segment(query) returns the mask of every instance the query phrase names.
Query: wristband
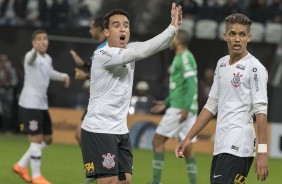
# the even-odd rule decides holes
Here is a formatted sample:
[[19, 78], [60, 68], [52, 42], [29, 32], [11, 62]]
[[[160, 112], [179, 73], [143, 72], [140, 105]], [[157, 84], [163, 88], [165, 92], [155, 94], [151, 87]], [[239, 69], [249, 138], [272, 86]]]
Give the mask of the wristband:
[[258, 144], [258, 151], [256, 152], [261, 153], [267, 153], [267, 144]]

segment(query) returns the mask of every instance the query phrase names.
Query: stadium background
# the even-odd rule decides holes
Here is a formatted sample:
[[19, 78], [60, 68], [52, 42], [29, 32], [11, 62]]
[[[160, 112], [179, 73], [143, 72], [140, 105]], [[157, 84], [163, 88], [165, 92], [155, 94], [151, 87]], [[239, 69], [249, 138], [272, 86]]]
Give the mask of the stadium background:
[[[68, 73], [72, 78], [70, 89], [65, 89], [60, 83], [52, 82], [48, 91], [51, 114], [54, 122], [55, 146], [50, 150], [49, 155], [56, 157], [56, 151], [60, 150], [59, 146], [69, 146], [64, 144], [76, 144], [73, 136], [73, 132], [77, 124], [80, 123], [80, 116], [88, 101], [88, 90], [82, 90], [83, 82], [74, 80], [74, 68], [76, 67], [69, 53], [70, 48], [74, 50], [85, 60], [89, 60], [97, 44], [89, 36], [87, 24], [79, 26], [74, 23], [69, 26], [61, 28], [48, 26], [43, 27], [48, 31], [50, 42], [48, 53], [52, 56], [54, 68], [59, 71]], [[256, 56], [269, 71], [269, 134], [270, 152], [271, 154], [270, 167], [281, 169], [282, 147], [282, 116], [280, 111], [282, 103], [281, 69], [282, 53], [281, 45], [282, 41], [282, 37], [274, 42], [266, 42], [266, 27], [265, 25], [261, 40], [250, 43], [248, 49], [252, 54]], [[128, 10], [131, 15], [131, 26], [132, 32], [131, 41], [140, 41], [148, 39], [162, 31], [168, 24], [170, 20], [170, 16], [166, 14], [169, 10], [172, 0], [164, 1], [155, 0], [150, 2], [147, 0], [141, 1], [135, 0], [130, 3], [126, 0], [92, 0], [101, 3], [99, 14], [103, 14], [109, 10], [116, 8], [122, 8]], [[156, 99], [163, 99], [166, 95], [168, 90], [167, 86], [168, 78], [167, 69], [171, 62], [173, 55], [172, 51], [166, 50], [153, 56], [136, 63], [134, 85], [139, 81], [147, 81], [150, 87], [149, 93]], [[23, 56], [31, 47], [30, 38], [32, 31], [37, 27], [29, 26], [18, 26], [0, 25], [0, 52], [8, 55], [14, 67], [20, 67]], [[194, 54], [198, 64], [199, 80], [203, 75], [203, 71], [208, 67], [215, 67], [218, 59], [227, 53], [226, 43], [217, 35], [212, 38], [200, 38], [196, 36], [195, 27], [192, 31], [193, 36], [189, 48]], [[139, 127], [135, 126], [133, 136], [134, 134], [136, 139], [134, 146], [141, 148], [150, 149], [150, 139], [161, 115], [140, 115], [137, 114], [129, 116], [129, 125], [131, 129], [135, 124], [139, 124]], [[204, 176], [208, 179], [208, 170], [210, 155], [212, 149], [213, 127], [201, 133], [201, 143], [196, 150], [200, 154], [199, 159], [209, 162], [208, 163], [200, 161], [199, 167], [205, 167]], [[17, 148], [19, 143], [25, 145], [20, 141], [25, 138], [16, 134], [12, 135], [4, 133], [0, 133], [1, 139], [0, 143], [2, 151], [7, 149], [7, 153], [13, 152], [17, 157], [17, 152], [22, 153], [25, 148], [11, 149], [6, 145], [10, 144]], [[10, 157], [5, 160], [7, 154], [1, 151], [0, 155], [0, 168], [6, 169], [10, 169], [9, 164], [13, 164], [14, 158]], [[141, 152], [137, 149], [136, 157], [143, 154], [148, 156], [146, 166], [144, 169], [146, 174], [140, 174], [146, 178], [150, 177], [150, 167], [151, 155], [149, 151]], [[12, 177], [10, 173], [0, 176], [0, 182], [17, 184], [18, 180], [8, 180], [3, 176]], [[75, 156], [80, 156], [77, 147], [70, 146], [69, 152], [74, 152]], [[166, 145], [168, 149], [172, 150], [177, 141], [171, 141]], [[169, 153], [169, 162], [176, 167], [172, 153]], [[148, 20], [142, 16], [145, 12], [149, 13]], [[156, 12], [149, 11], [149, 5], [154, 7]], [[279, 174], [276, 170], [271, 170], [274, 176]], [[54, 178], [58, 177], [52, 173], [50, 168], [50, 175]], [[65, 183], [58, 178], [56, 183]], [[275, 179], [267, 183], [277, 183]], [[251, 177], [251, 183], [256, 181]], [[282, 35], [282, 31], [275, 34]], [[170, 171], [163, 175], [170, 175]], [[218, 33], [219, 29], [218, 27], [215, 32]], [[132, 94], [136, 94], [135, 88]], [[141, 141], [147, 142], [141, 145]], [[65, 168], [53, 165], [54, 167]], [[140, 160], [138, 164], [143, 164]], [[178, 171], [183, 167], [178, 167]], [[144, 171], [141, 170], [137, 175]], [[138, 175], [137, 178], [143, 178]], [[173, 183], [164, 181], [164, 183]], [[147, 140], [143, 139], [147, 136]]]

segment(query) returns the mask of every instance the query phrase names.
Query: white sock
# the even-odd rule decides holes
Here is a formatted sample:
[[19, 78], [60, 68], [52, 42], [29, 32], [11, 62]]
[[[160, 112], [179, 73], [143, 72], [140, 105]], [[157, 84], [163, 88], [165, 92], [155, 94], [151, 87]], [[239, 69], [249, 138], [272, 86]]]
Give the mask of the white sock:
[[18, 165], [21, 167], [27, 167], [30, 161], [30, 156], [31, 144], [28, 149], [18, 162]]
[[36, 178], [40, 176], [41, 176], [41, 170], [40, 172], [41, 163], [42, 149], [42, 145], [37, 143], [31, 143], [30, 158], [30, 163], [32, 175], [32, 178]]

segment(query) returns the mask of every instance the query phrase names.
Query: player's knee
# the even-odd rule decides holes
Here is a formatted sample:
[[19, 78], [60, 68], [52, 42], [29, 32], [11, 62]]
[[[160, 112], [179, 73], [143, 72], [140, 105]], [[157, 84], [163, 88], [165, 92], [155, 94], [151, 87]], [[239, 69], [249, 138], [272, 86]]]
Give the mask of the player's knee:
[[50, 145], [53, 141], [52, 137], [46, 137], [45, 139], [44, 137], [44, 142], [48, 145]]
[[118, 174], [119, 184], [130, 184], [131, 182], [131, 174], [127, 173], [120, 173]]
[[155, 151], [159, 149], [163, 148], [165, 140], [163, 137], [164, 136], [159, 135], [155, 135], [152, 142], [153, 147]]

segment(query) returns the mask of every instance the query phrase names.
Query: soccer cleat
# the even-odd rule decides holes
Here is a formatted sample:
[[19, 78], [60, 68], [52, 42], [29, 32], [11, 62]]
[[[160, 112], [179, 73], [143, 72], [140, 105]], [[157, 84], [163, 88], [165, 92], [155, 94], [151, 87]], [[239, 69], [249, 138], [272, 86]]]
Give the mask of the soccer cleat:
[[32, 178], [31, 180], [31, 184], [52, 184], [42, 176], [40, 176], [36, 178]]
[[16, 164], [14, 164], [13, 169], [13, 171], [17, 174], [25, 181], [29, 183], [31, 182], [31, 179], [28, 173], [28, 169], [24, 167], [19, 166], [16, 162]]

